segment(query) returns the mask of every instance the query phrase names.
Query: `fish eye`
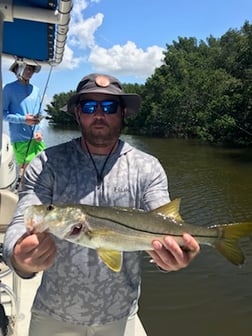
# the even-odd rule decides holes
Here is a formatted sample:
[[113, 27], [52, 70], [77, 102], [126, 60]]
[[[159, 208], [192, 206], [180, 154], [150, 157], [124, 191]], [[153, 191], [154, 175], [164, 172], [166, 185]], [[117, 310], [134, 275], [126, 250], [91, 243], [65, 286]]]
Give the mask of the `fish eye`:
[[47, 208], [48, 211], [50, 211], [54, 209], [54, 207], [51, 203]]

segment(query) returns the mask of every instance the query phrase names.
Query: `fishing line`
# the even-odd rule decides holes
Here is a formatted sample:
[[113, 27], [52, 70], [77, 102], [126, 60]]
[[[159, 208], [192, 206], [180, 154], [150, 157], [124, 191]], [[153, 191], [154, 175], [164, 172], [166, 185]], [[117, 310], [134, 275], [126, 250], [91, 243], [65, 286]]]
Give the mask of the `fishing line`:
[[251, 136], [252, 136], [252, 133], [238, 125], [235, 124], [235, 126], [244, 132]]
[[[18, 190], [22, 179], [24, 174], [24, 168], [26, 159], [28, 155], [31, 144], [34, 134], [35, 126], [37, 125], [32, 125], [32, 131], [28, 144], [25, 155], [24, 154], [24, 159], [19, 171], [19, 176], [17, 180], [16, 187], [15, 189]], [[53, 65], [51, 65], [50, 69], [44, 89], [40, 102], [38, 109], [38, 112], [33, 116], [35, 117], [39, 117], [41, 108], [43, 103], [47, 88], [48, 88], [49, 81], [52, 73]]]
[[[246, 133], [251, 136], [252, 136], [252, 133], [249, 131], [243, 128], [237, 124], [234, 124], [233, 126], [239, 129], [245, 133]], [[220, 116], [219, 113], [215, 112], [216, 111], [211, 111], [211, 113], [212, 113], [216, 116]]]

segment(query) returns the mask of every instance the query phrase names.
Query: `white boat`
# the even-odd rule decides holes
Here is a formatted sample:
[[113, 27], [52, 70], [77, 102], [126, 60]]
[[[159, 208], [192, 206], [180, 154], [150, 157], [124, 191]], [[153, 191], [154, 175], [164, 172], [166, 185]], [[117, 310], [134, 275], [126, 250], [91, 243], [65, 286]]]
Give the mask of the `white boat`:
[[[0, 65], [2, 64], [1, 60], [3, 55], [20, 63], [33, 62], [41, 66], [45, 65], [56, 66], [62, 62], [72, 7], [72, 0], [0, 0]], [[2, 90], [0, 90], [0, 336], [27, 336], [30, 314], [30, 309], [36, 289], [40, 282], [40, 277], [30, 280], [22, 280], [15, 275], [1, 260], [1, 248], [6, 228], [12, 217], [18, 200], [18, 195], [16, 191], [17, 177], [17, 170], [12, 148], [8, 135], [3, 133], [2, 114]], [[35, 48], [33, 43], [34, 37], [39, 41]], [[2, 73], [0, 70], [0, 86], [2, 89]]]

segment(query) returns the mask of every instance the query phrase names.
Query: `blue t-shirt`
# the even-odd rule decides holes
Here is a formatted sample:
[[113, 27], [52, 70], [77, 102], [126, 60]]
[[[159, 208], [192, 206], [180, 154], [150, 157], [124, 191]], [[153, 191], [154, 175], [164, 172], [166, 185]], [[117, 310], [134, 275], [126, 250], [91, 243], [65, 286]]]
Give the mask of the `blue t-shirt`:
[[19, 80], [5, 85], [3, 92], [3, 117], [9, 124], [9, 128], [11, 143], [22, 141], [29, 141], [33, 136], [34, 132], [36, 132], [40, 129], [40, 125], [27, 125], [25, 122], [25, 116], [28, 114], [43, 114], [41, 107], [41, 97], [39, 92], [39, 88], [31, 84], [23, 84]]

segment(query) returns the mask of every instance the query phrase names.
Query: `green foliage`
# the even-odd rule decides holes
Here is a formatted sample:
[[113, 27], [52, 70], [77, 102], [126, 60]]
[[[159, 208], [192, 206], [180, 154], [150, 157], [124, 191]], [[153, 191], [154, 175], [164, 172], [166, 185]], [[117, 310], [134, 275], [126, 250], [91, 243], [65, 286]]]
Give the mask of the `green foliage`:
[[71, 126], [71, 125], [76, 127], [76, 122], [74, 117], [72, 114], [62, 110], [62, 108], [66, 105], [68, 100], [74, 93], [75, 92], [71, 91], [67, 93], [54, 94], [52, 102], [48, 105], [47, 105], [45, 110], [47, 113], [50, 119], [49, 123], [58, 125]]
[[[204, 41], [197, 41], [195, 37], [185, 38], [180, 37], [170, 45], [166, 45], [167, 49], [164, 53], [164, 62], [146, 81], [144, 85], [134, 84], [123, 84], [124, 91], [138, 93], [142, 99], [141, 111], [137, 115], [127, 117], [125, 131], [132, 134], [167, 137], [194, 138], [212, 143], [217, 143], [233, 145], [251, 145], [252, 133], [252, 26], [246, 21], [240, 30], [229, 29], [219, 40], [211, 36]], [[73, 91], [66, 94], [62, 93], [54, 96], [53, 101], [48, 107], [48, 113], [54, 123], [75, 124], [72, 117], [60, 111]]]
[[198, 41], [194, 38], [185, 38], [179, 37], [177, 42], [173, 41], [173, 45], [167, 45], [167, 49], [164, 53], [164, 64], [155, 70], [154, 74], [147, 79], [143, 91], [143, 102], [140, 114], [130, 121], [134, 128], [129, 128], [129, 133], [139, 129], [138, 133], [152, 136], [156, 135], [170, 137], [199, 138], [199, 140], [208, 142], [235, 145], [251, 145], [252, 135], [252, 26], [246, 21], [241, 30], [230, 30], [219, 39], [210, 36], [206, 41]]

